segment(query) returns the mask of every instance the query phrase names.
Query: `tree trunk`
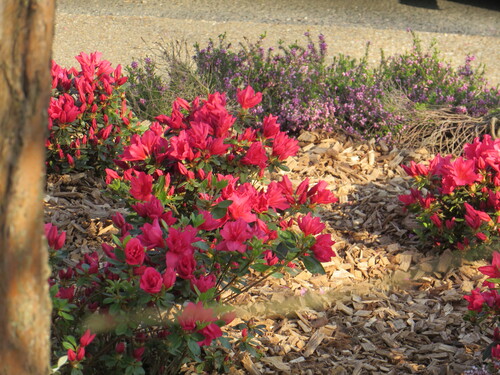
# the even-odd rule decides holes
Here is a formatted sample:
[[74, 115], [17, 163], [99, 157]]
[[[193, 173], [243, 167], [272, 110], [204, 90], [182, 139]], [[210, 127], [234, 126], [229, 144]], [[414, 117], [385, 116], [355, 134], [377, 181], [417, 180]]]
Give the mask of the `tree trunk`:
[[45, 157], [44, 142], [47, 126], [47, 108], [50, 96], [50, 63], [54, 26], [54, 0], [0, 0], [0, 375], [48, 374], [50, 367], [50, 323], [51, 305], [48, 290], [48, 255], [43, 240], [43, 194], [45, 174]]

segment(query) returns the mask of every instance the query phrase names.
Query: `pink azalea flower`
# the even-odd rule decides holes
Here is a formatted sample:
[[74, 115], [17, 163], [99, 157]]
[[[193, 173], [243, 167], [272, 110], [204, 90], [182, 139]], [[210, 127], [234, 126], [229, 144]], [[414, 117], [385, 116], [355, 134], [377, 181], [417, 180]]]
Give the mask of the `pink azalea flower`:
[[276, 136], [280, 131], [280, 126], [277, 122], [278, 117], [276, 116], [269, 115], [264, 118], [262, 128], [263, 136], [266, 138], [272, 138]]
[[262, 169], [266, 167], [268, 159], [264, 148], [261, 142], [255, 142], [251, 144], [251, 145], [244, 156], [241, 161], [243, 165], [253, 165], [257, 166]]
[[189, 302], [183, 310], [177, 317], [177, 320], [183, 330], [186, 331], [191, 332], [195, 330], [197, 326], [197, 322], [203, 324], [204, 323], [217, 321], [212, 308], [204, 308], [202, 301], [195, 304], [196, 303]]
[[237, 251], [243, 254], [246, 250], [246, 246], [245, 241], [252, 238], [251, 229], [245, 220], [241, 219], [237, 219], [239, 220], [227, 222], [224, 226], [220, 233], [220, 234], [223, 239], [216, 247], [217, 250], [222, 251]]
[[298, 141], [294, 139], [289, 137], [285, 132], [278, 132], [275, 136], [273, 141], [272, 148], [272, 155], [277, 156], [280, 161], [286, 160], [289, 156], [295, 156], [299, 149]]
[[210, 274], [205, 276], [201, 275], [199, 277], [191, 279], [191, 288], [194, 290], [195, 285], [199, 292], [203, 293], [216, 286], [216, 277], [214, 274]]
[[500, 278], [500, 253], [498, 252], [494, 252], [493, 255], [492, 264], [488, 266], [479, 267], [478, 269], [481, 273], [490, 277], [491, 278]]
[[336, 243], [331, 239], [331, 234], [321, 234], [316, 237], [316, 243], [310, 248], [313, 252], [316, 259], [321, 262], [330, 262], [331, 258], [336, 256], [335, 252], [332, 250], [332, 246]]
[[469, 310], [478, 312], [478, 313], [482, 311], [482, 307], [485, 302], [483, 296], [479, 290], [479, 288], [477, 288], [471, 291], [471, 295], [468, 295], [464, 296], [464, 300], [465, 298], [469, 303], [468, 308]]
[[325, 224], [321, 222], [320, 217], [313, 217], [311, 213], [309, 213], [305, 216], [303, 216], [298, 219], [298, 226], [306, 236], [309, 235], [315, 235], [321, 233], [325, 228]]
[[125, 255], [126, 263], [130, 265], [142, 265], [144, 261], [145, 257], [145, 250], [143, 246], [138, 238], [132, 238], [126, 243], [124, 251]]
[[490, 222], [491, 220], [490, 216], [486, 213], [482, 211], [476, 210], [469, 204], [465, 201], [464, 206], [466, 210], [465, 219], [466, 222], [472, 229], [477, 230], [481, 226], [482, 222]]
[[211, 323], [200, 330], [198, 332], [202, 334], [205, 338], [202, 341], [198, 342], [198, 346], [203, 346], [210, 345], [213, 340], [217, 338], [222, 336], [222, 331], [220, 327], [216, 324], [215, 323]]
[[255, 93], [255, 92], [251, 86], [247, 86], [244, 90], [237, 89], [237, 100], [243, 109], [248, 109], [253, 107], [259, 104], [262, 100], [262, 93], [258, 92], [259, 93]]
[[482, 177], [475, 172], [475, 160], [466, 160], [460, 157], [459, 157], [449, 166], [449, 170], [453, 180], [455, 186], [463, 186], [472, 184], [477, 181], [480, 181]]
[[50, 247], [55, 250], [57, 250], [61, 249], [64, 245], [66, 238], [66, 233], [65, 231], [61, 231], [60, 235], [58, 232], [58, 228], [52, 224], [48, 223], [44, 225], [45, 236], [47, 239], [49, 247]]
[[136, 172], [136, 177], [133, 177], [131, 180], [130, 194], [136, 199], [142, 201], [149, 201], [153, 197], [152, 193], [152, 189], [153, 177], [142, 172]]
[[160, 292], [162, 288], [163, 284], [163, 280], [162, 276], [155, 268], [151, 267], [147, 267], [141, 277], [140, 282], [140, 288], [147, 293], [152, 294], [156, 294]]

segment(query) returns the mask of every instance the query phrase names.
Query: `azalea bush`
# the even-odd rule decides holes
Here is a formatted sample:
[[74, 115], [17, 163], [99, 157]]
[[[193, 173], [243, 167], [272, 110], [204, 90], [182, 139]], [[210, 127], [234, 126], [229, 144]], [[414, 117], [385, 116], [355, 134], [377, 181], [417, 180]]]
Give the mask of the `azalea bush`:
[[347, 56], [339, 55], [334, 58], [333, 64], [326, 64], [327, 45], [323, 35], [319, 35], [317, 44], [306, 32], [307, 46], [303, 47], [296, 43], [289, 46], [280, 43], [276, 50], [272, 47], [266, 50], [263, 46], [264, 36], [254, 43], [241, 44], [238, 50], [225, 40], [225, 35], [221, 35], [217, 45], [212, 39], [204, 49], [196, 45], [195, 61], [201, 74], [210, 74], [217, 89], [232, 93], [239, 87], [250, 84], [256, 89], [264, 93], [264, 101], [251, 112], [259, 114], [275, 111], [284, 131], [298, 133], [303, 130], [312, 130], [317, 129], [331, 131], [340, 127], [352, 134], [360, 135], [364, 137], [390, 137], [392, 133], [397, 134], [401, 126], [402, 117], [384, 108], [383, 100], [384, 94], [380, 86], [374, 79], [373, 70], [368, 68], [366, 57], [358, 61]]
[[498, 87], [489, 87], [484, 75], [484, 66], [473, 66], [474, 56], [466, 56], [464, 65], [455, 70], [440, 57], [438, 49], [433, 45], [425, 52], [418, 37], [413, 35], [413, 47], [410, 51], [383, 59], [379, 71], [380, 79], [384, 84], [388, 91], [395, 89], [405, 94], [411, 101], [429, 106], [437, 105], [450, 107], [457, 113], [468, 114], [472, 116], [481, 116], [500, 106], [500, 91]]
[[122, 73], [120, 65], [113, 69], [109, 61], [101, 59], [101, 53], [96, 52], [89, 55], [83, 53], [75, 57], [80, 64], [80, 69], [74, 68], [66, 69], [53, 62], [51, 71], [52, 77], [52, 95], [48, 111], [49, 121], [49, 135], [46, 141], [47, 157], [47, 168], [49, 172], [65, 173], [69, 171], [80, 171], [92, 169], [102, 173], [104, 168], [113, 164], [112, 160], [121, 152], [123, 143], [127, 140], [130, 135], [140, 131], [132, 112], [128, 108], [123, 86], [128, 79]]
[[[500, 370], [500, 328], [498, 325], [500, 314], [500, 296], [498, 292], [500, 281], [500, 252], [494, 252], [491, 266], [490, 265], [477, 268], [481, 273], [489, 277], [483, 284], [484, 289], [477, 288], [472, 290], [471, 294], [463, 297], [469, 302], [468, 307], [469, 312], [465, 318], [475, 324], [480, 324], [486, 328], [493, 328], [493, 341], [484, 349], [483, 356], [483, 360], [487, 360], [490, 362], [485, 366], [483, 374], [497, 374]], [[470, 374], [474, 374], [471, 370]]]
[[500, 139], [493, 140], [489, 135], [485, 135], [482, 139], [476, 138], [473, 143], [464, 145], [463, 155], [453, 160], [451, 155], [443, 157], [438, 154], [428, 165], [417, 164], [412, 161], [409, 166], [403, 166], [407, 174], [414, 178], [415, 186], [409, 194], [399, 196], [399, 200], [403, 203], [405, 207], [416, 214], [421, 227], [418, 232], [423, 241], [431, 240], [435, 245], [441, 248], [450, 248], [466, 249], [478, 244], [484, 244], [495, 243], [500, 236]]
[[53, 299], [53, 358], [59, 373], [85, 374], [157, 374], [176, 373], [189, 365], [197, 371], [227, 372], [243, 352], [258, 356], [259, 351], [252, 337], [264, 334], [263, 328], [250, 321], [235, 321], [230, 305], [241, 293], [251, 292], [267, 277], [283, 277], [285, 273], [304, 267], [314, 273], [324, 273], [322, 265], [334, 256], [332, 235], [324, 233], [325, 224], [313, 214], [316, 207], [338, 201], [323, 181], [311, 185], [307, 179], [295, 187], [286, 176], [270, 182], [266, 171], [287, 170], [282, 161], [298, 152], [298, 142], [281, 131], [275, 117], [269, 114], [260, 124], [249, 112], [263, 97], [249, 86], [236, 94], [241, 109], [234, 115], [227, 110], [225, 94], [215, 93], [203, 100], [198, 98], [191, 102], [179, 99], [174, 102], [170, 116], [160, 114], [143, 135], [134, 135], [116, 162], [116, 168], [106, 170], [110, 191], [128, 203], [128, 213], [113, 215], [113, 222], [118, 232], [111, 243], [102, 243], [103, 256], [96, 252], [85, 254], [76, 266], [68, 267], [64, 261], [64, 234], [49, 224], [46, 229], [54, 269], [50, 280]]

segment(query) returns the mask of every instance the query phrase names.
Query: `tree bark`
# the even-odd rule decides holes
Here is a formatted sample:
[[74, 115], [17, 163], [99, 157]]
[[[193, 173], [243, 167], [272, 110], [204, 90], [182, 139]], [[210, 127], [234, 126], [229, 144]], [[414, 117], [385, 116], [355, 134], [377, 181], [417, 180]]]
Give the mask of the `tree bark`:
[[49, 275], [47, 251], [43, 239], [43, 196], [45, 173], [45, 154], [44, 143], [47, 126], [47, 111], [50, 95], [50, 64], [54, 26], [54, 0], [0, 0], [0, 375], [48, 374], [50, 370], [50, 321], [51, 307], [47, 279]]

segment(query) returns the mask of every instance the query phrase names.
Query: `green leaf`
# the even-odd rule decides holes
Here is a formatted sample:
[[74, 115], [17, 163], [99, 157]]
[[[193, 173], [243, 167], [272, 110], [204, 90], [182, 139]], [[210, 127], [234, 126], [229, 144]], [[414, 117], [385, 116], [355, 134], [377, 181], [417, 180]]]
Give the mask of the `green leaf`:
[[207, 251], [211, 248], [210, 247], [207, 243], [208, 242], [202, 241], [198, 241], [191, 244], [198, 248], [203, 250]]
[[225, 200], [220, 202], [214, 207], [221, 208], [227, 208], [234, 202], [231, 200]]
[[118, 237], [116, 235], [112, 234], [112, 239], [115, 244], [119, 247], [122, 247], [122, 243]]
[[275, 272], [270, 275], [273, 277], [279, 279], [284, 277], [284, 274], [279, 272]]
[[189, 339], [188, 340], [187, 344], [190, 351], [193, 355], [195, 358], [195, 359], [200, 356], [201, 352], [201, 351], [200, 347], [196, 341]]
[[315, 258], [311, 256], [304, 256], [300, 258], [307, 270], [313, 274], [324, 274], [326, 273], [321, 263]]
[[500, 284], [500, 278], [490, 278], [485, 281], [498, 284]]
[[60, 316], [66, 320], [70, 320], [70, 321], [74, 320], [74, 317], [71, 315], [63, 311], [61, 311], [58, 313], [59, 315]]
[[66, 336], [65, 339], [72, 344], [75, 349], [77, 345], [76, 340], [74, 337], [75, 336], [68, 335], [70, 336]]
[[264, 272], [268, 270], [269, 268], [269, 266], [264, 264], [254, 264], [250, 267], [253, 269], [258, 272]]
[[74, 350], [75, 348], [75, 346], [69, 342], [66, 341], [62, 343], [63, 348], [67, 350], [70, 349]]
[[232, 350], [232, 347], [230, 342], [228, 338], [226, 337], [219, 337], [218, 340], [223, 347], [229, 350]]
[[211, 213], [213, 218], [216, 220], [223, 218], [226, 214], [227, 212], [227, 208], [220, 208], [216, 207], [212, 209]]
[[128, 327], [126, 323], [119, 323], [115, 329], [115, 334], [119, 336], [121, 335], [125, 335], [127, 333]]

